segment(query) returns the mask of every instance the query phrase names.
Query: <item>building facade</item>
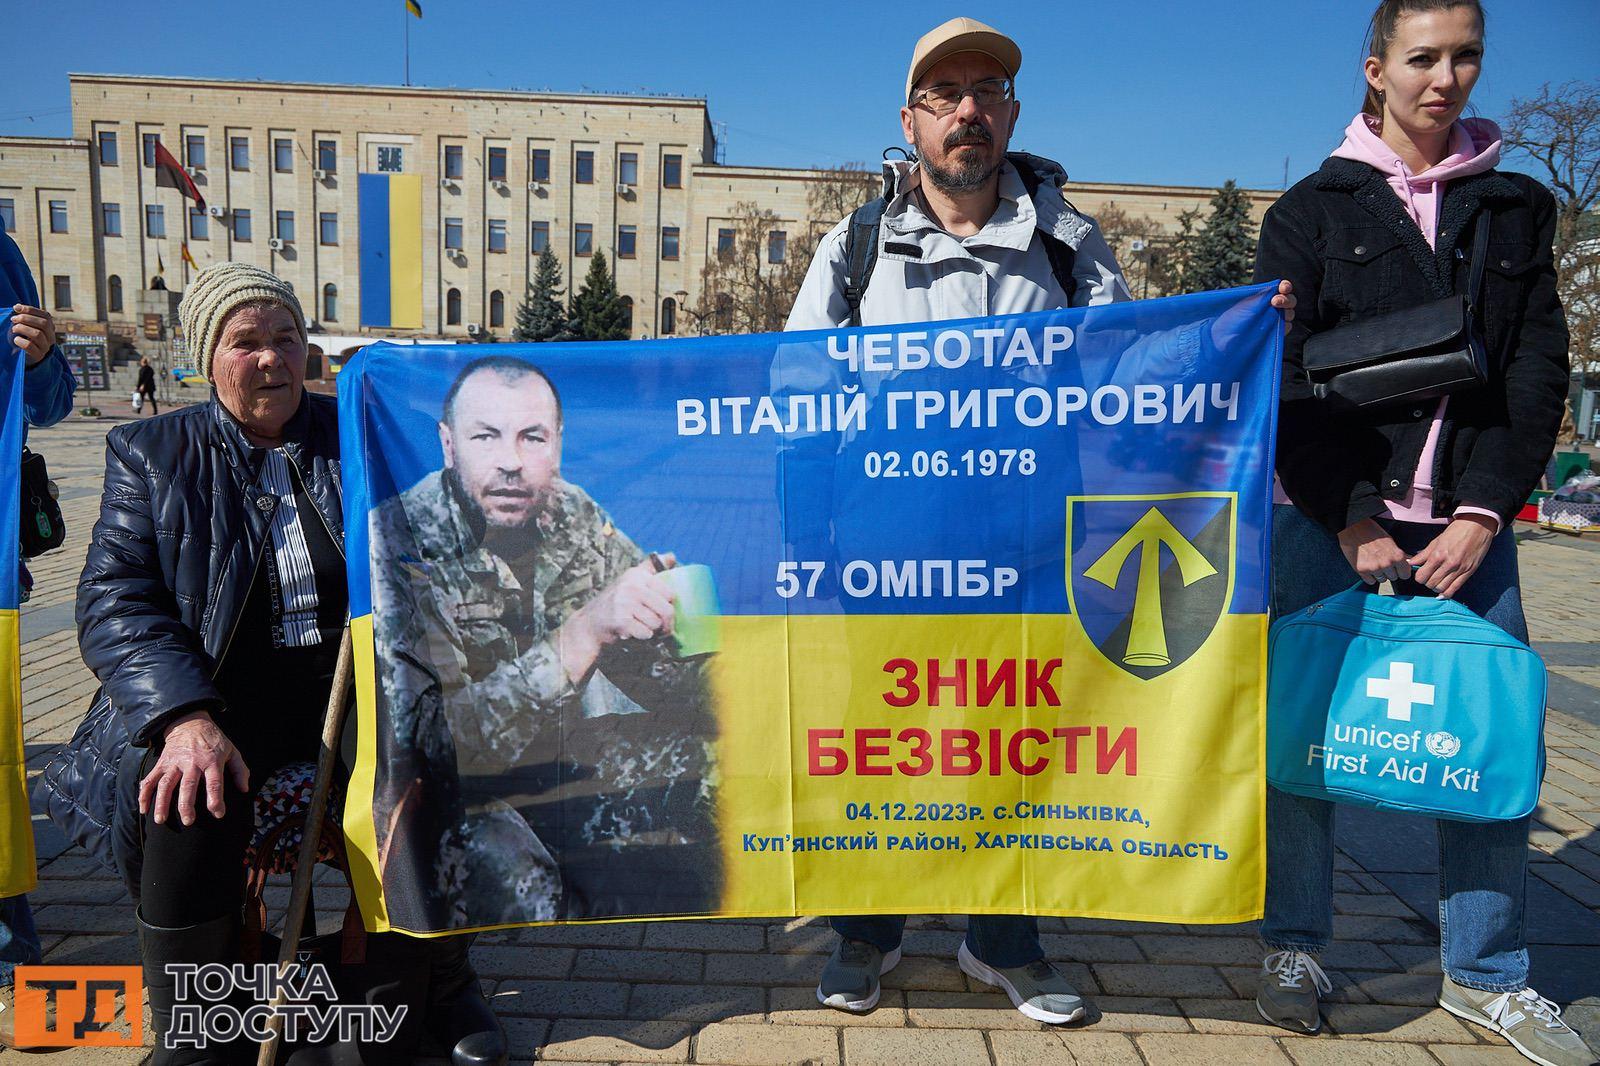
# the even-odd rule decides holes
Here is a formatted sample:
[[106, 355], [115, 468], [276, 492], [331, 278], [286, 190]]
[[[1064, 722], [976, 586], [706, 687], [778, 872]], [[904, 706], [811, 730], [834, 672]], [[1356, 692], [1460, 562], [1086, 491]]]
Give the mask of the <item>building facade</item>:
[[[508, 337], [539, 253], [548, 246], [560, 260], [569, 292], [581, 285], [593, 254], [604, 251], [631, 310], [635, 338], [694, 331], [684, 311], [698, 303], [700, 272], [733, 225], [741, 203], [773, 212], [767, 254], [775, 265], [787, 254], [789, 238], [837, 219], [810, 219], [810, 188], [825, 172], [720, 165], [706, 100], [679, 97], [591, 95], [79, 74], [69, 77], [74, 135], [68, 139], [0, 138], [0, 220], [22, 247], [52, 312], [131, 338], [158, 275], [168, 290], [182, 290], [198, 269], [224, 259], [255, 263], [290, 281], [322, 333], [365, 336]], [[415, 175], [420, 184], [420, 326], [401, 330], [363, 317], [362, 288], [376, 283], [362, 254], [363, 228], [382, 223], [360, 213], [360, 175]], [[1067, 195], [1090, 214], [1110, 203], [1171, 229], [1180, 210], [1205, 205], [1212, 189], [1073, 184]], [[157, 141], [185, 167], [207, 204], [204, 210], [155, 179]], [[1257, 219], [1277, 193], [1251, 193]]]

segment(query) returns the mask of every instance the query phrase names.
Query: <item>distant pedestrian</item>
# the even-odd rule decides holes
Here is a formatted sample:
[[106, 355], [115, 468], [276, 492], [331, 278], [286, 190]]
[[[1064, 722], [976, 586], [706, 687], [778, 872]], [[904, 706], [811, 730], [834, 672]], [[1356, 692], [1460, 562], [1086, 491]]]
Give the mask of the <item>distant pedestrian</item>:
[[156, 395], [156, 383], [155, 372], [147, 356], [141, 360], [135, 392], [135, 413], [141, 413], [144, 400], [149, 399], [152, 414], [159, 414], [159, 410]]

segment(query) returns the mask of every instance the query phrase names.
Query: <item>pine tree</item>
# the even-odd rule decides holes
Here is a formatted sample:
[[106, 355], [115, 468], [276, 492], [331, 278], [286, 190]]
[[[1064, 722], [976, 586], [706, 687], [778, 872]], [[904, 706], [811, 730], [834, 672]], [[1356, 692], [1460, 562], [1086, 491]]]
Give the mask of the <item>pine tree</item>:
[[1248, 284], [1252, 278], [1256, 239], [1250, 216], [1250, 203], [1245, 193], [1230, 178], [1211, 200], [1212, 212], [1193, 242], [1191, 257], [1184, 272], [1183, 289], [1188, 292], [1222, 289]]
[[594, 341], [623, 340], [628, 338], [627, 311], [617, 291], [604, 255], [596, 252], [582, 286], [572, 299], [570, 325], [577, 339]]
[[519, 342], [547, 342], [573, 339], [562, 297], [563, 289], [560, 263], [547, 247], [539, 256], [534, 278], [529, 285], [525, 299], [518, 308], [512, 339]]

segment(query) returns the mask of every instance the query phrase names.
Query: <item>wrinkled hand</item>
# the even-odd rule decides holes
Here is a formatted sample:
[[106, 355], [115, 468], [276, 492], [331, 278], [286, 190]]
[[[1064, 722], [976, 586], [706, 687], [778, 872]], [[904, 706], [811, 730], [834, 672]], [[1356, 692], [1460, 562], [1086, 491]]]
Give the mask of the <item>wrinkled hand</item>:
[[56, 343], [56, 332], [52, 316], [44, 309], [16, 303], [12, 308], [11, 335], [14, 345], [24, 351], [27, 365], [32, 366], [44, 360]]
[[1404, 553], [1390, 535], [1375, 521], [1369, 518], [1354, 523], [1338, 535], [1339, 544], [1348, 562], [1365, 583], [1375, 585], [1385, 581], [1403, 580], [1411, 576], [1412, 568]]
[[576, 614], [596, 644], [602, 647], [624, 639], [648, 639], [672, 633], [674, 617], [674, 593], [664, 582], [657, 579], [654, 566], [647, 560], [627, 570]]
[[1463, 515], [1452, 520], [1440, 535], [1409, 561], [1415, 569], [1415, 580], [1434, 591], [1439, 598], [1450, 599], [1455, 595], [1481, 564], [1497, 531], [1496, 523], [1485, 515]]
[[165, 728], [163, 750], [156, 764], [140, 782], [139, 805], [141, 816], [153, 810], [155, 823], [165, 823], [174, 791], [177, 795], [177, 810], [183, 826], [192, 825], [195, 820], [197, 791], [204, 785], [207, 811], [220, 820], [225, 814], [224, 782], [230, 776], [239, 790], [248, 791], [249, 770], [239, 751], [207, 713], [199, 711], [181, 717]]
[[1297, 299], [1293, 292], [1292, 282], [1284, 280], [1279, 283], [1278, 294], [1272, 297], [1271, 306], [1283, 312], [1285, 327], [1293, 322]]

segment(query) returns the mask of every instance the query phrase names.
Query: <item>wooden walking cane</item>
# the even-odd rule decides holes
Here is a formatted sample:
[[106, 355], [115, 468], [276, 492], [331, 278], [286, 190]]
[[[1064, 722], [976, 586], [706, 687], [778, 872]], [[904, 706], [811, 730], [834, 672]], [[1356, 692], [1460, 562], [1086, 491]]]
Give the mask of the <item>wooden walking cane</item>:
[[[341, 640], [324, 724], [310, 807], [306, 816], [298, 861], [292, 877], [290, 902], [277, 964], [280, 978], [285, 978], [296, 960], [303, 924], [310, 897], [314, 869], [345, 716], [345, 709], [353, 673], [353, 649], [348, 617]], [[273, 1066], [281, 1036], [282, 1018], [277, 1009], [285, 1004], [286, 996], [280, 979], [271, 1002], [272, 1012], [268, 1019], [269, 1036], [261, 1045], [257, 1061], [258, 1066]]]

